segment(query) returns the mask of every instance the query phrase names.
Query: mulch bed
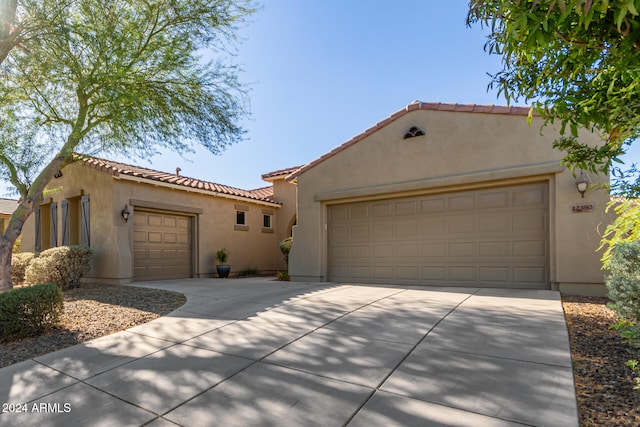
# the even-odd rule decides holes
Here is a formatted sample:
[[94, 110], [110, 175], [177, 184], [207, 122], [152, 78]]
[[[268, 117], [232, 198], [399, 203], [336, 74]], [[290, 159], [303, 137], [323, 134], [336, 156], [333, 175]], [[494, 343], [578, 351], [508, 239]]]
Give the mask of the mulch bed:
[[[563, 296], [563, 305], [569, 331], [581, 427], [640, 426], [640, 390], [633, 390], [635, 383], [631, 370], [624, 365], [627, 360], [640, 357], [623, 344], [618, 332], [608, 327], [617, 321], [615, 313], [606, 307], [607, 298]], [[66, 291], [64, 297], [65, 312], [60, 328], [41, 336], [0, 345], [0, 367], [6, 366], [79, 343], [130, 328], [167, 314], [186, 303], [185, 296], [175, 292], [126, 286], [104, 285], [84, 285], [79, 288]]]
[[563, 296], [563, 305], [569, 331], [574, 372], [581, 427], [640, 426], [640, 390], [633, 390], [635, 383], [631, 370], [625, 366], [626, 361], [640, 356], [631, 352], [630, 348], [624, 345], [617, 331], [608, 328], [617, 321], [616, 313], [606, 307], [607, 298]]
[[175, 292], [127, 286], [92, 284], [83, 284], [80, 288], [64, 291], [64, 311], [60, 328], [40, 336], [8, 343], [0, 344], [0, 367], [4, 367], [12, 364], [86, 341], [117, 332], [145, 323], [167, 314], [183, 305], [186, 301], [184, 295]]

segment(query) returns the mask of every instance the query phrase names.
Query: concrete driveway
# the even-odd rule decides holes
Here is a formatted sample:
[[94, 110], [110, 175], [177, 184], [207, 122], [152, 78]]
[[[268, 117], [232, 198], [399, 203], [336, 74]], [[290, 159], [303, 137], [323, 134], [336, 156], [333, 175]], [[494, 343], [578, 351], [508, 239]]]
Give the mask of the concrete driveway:
[[184, 306], [167, 316], [134, 328], [0, 369], [0, 426], [174, 426], [462, 426], [579, 426], [566, 325], [558, 292], [459, 288], [430, 288], [397, 286], [278, 282], [262, 279], [199, 279], [141, 283], [136, 286], [177, 290], [189, 298]]

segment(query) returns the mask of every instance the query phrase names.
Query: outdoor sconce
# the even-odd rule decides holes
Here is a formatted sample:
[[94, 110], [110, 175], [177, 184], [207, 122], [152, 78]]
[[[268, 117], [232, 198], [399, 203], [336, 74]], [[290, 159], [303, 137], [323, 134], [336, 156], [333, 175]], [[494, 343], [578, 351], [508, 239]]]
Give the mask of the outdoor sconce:
[[126, 203], [125, 206], [123, 210], [121, 211], [121, 215], [125, 221], [126, 222], [128, 222], [129, 217], [130, 213], [129, 209], [128, 211], [128, 206]]
[[584, 198], [584, 195], [588, 188], [589, 183], [588, 179], [584, 176], [583, 172], [581, 170], [580, 177], [576, 180], [575, 184], [578, 191], [581, 195], [582, 198]]

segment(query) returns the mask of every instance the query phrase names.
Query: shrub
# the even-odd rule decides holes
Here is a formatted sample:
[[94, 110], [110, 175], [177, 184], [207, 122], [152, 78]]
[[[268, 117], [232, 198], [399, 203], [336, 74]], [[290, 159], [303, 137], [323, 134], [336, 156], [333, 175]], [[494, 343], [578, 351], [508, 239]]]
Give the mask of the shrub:
[[89, 271], [93, 254], [90, 248], [83, 246], [72, 245], [48, 249], [44, 251], [36, 258], [32, 260], [25, 273], [25, 284], [44, 283], [55, 283], [63, 290], [78, 287], [80, 283], [80, 278]]
[[288, 271], [278, 271], [277, 274], [277, 280], [280, 281], [290, 281], [290, 277], [288, 273]]
[[0, 294], [0, 341], [5, 342], [37, 335], [44, 331], [57, 327], [64, 309], [62, 292], [54, 283], [47, 283], [27, 287], [15, 288]]
[[606, 279], [606, 285], [608, 289], [608, 295], [611, 300], [609, 307], [615, 311], [624, 318], [634, 321], [640, 320], [640, 240], [620, 243], [615, 246], [612, 252], [611, 260], [609, 265], [611, 273]]
[[293, 239], [292, 237], [288, 237], [281, 241], [279, 245], [281, 251], [284, 256], [285, 261], [288, 265], [289, 256], [289, 253], [291, 249], [292, 245]]
[[227, 249], [226, 248], [222, 248], [217, 251], [215, 256], [218, 261], [220, 264], [224, 264], [228, 259], [229, 254]]
[[247, 277], [258, 276], [259, 274], [259, 270], [257, 267], [247, 266], [245, 269], [241, 270], [238, 274], [239, 277]]
[[11, 268], [11, 277], [13, 285], [19, 285], [23, 283], [25, 279], [25, 272], [30, 263], [36, 256], [36, 254], [31, 252], [26, 252], [22, 253], [16, 253], [12, 255]]

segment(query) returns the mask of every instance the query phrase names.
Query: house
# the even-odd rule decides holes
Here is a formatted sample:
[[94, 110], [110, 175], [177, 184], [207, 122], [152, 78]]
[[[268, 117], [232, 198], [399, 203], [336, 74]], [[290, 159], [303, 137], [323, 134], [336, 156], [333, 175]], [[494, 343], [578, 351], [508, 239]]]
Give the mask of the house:
[[[562, 153], [552, 148], [552, 142], [559, 134], [550, 126], [541, 130], [542, 119], [534, 115], [531, 126], [527, 122], [529, 108], [431, 103], [415, 101], [333, 150], [292, 173], [287, 179], [297, 184], [298, 215], [289, 262], [289, 275], [295, 281], [332, 281], [352, 283], [396, 283], [422, 285], [552, 289], [564, 292], [602, 295], [605, 291], [598, 248], [600, 233], [611, 219], [604, 212], [610, 195], [597, 184], [608, 183], [608, 177], [584, 173], [591, 183], [583, 198], [576, 188], [576, 176], [561, 164]], [[584, 131], [580, 133], [581, 141], [591, 144], [600, 142], [597, 135]]]
[[0, 198], [0, 230], [4, 232], [5, 229], [8, 224], [8, 220], [13, 213], [17, 207], [18, 201], [13, 199]]
[[270, 186], [254, 190], [245, 190], [182, 176], [179, 172], [167, 173], [94, 157], [78, 156], [75, 162], [63, 168], [49, 184], [47, 196], [23, 227], [22, 250], [39, 252], [51, 247], [72, 244], [89, 245], [95, 252], [89, 280], [104, 283], [128, 283], [134, 281], [215, 276], [215, 252], [222, 247], [227, 249], [233, 274], [249, 268], [272, 274], [287, 267], [278, 248], [280, 240], [291, 235], [291, 229], [295, 221], [295, 187], [283, 179], [294, 170], [286, 169], [263, 175]]

